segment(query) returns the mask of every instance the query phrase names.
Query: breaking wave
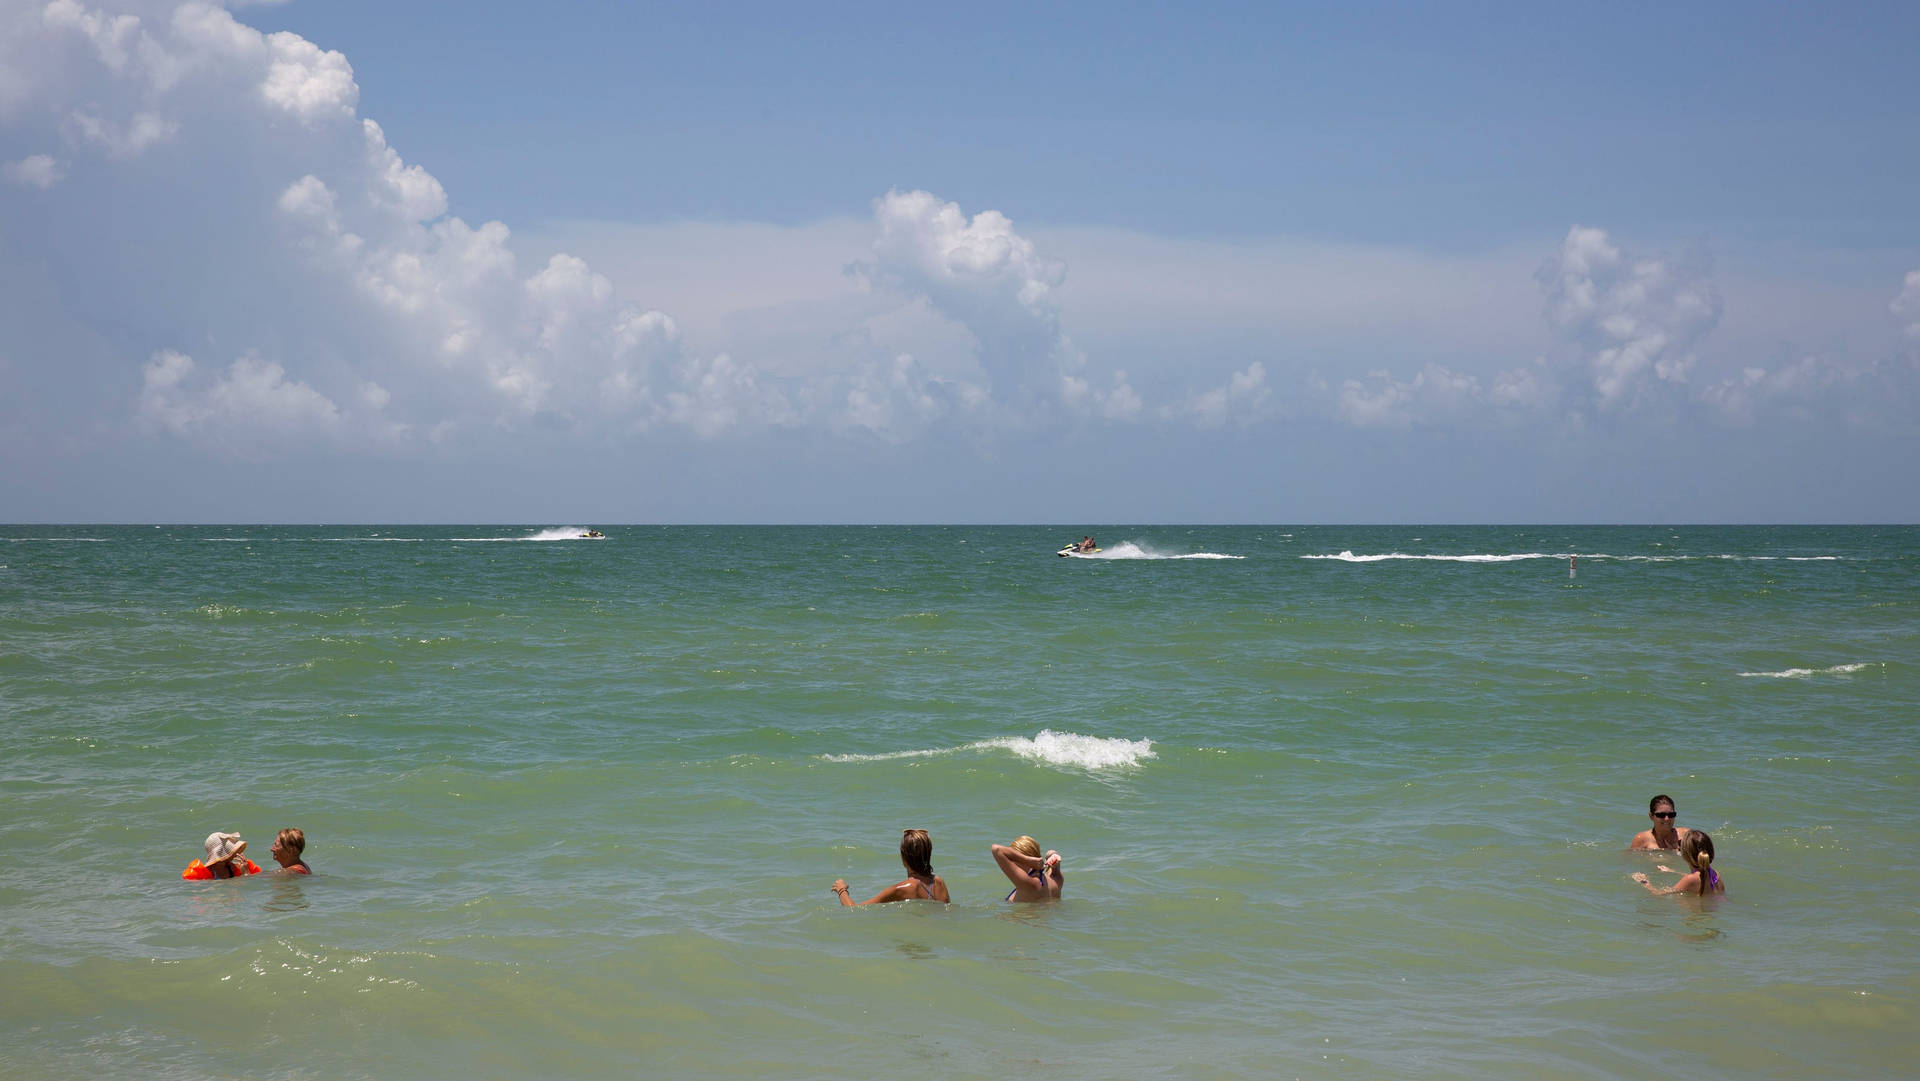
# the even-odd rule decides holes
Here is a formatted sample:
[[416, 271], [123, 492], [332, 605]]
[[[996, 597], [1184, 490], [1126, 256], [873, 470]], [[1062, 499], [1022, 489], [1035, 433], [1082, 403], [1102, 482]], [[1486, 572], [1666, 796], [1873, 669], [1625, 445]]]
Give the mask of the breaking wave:
[[1877, 667], [1884, 668], [1884, 664], [1860, 663], [1850, 663], [1816, 669], [1810, 668], [1792, 668], [1780, 671], [1762, 672], [1739, 672], [1740, 677], [1767, 678], [1797, 678], [1801, 679], [1824, 675], [1848, 675], [1868, 668]]
[[821, 755], [820, 759], [831, 762], [852, 763], [942, 757], [972, 753], [1008, 752], [1016, 756], [1053, 766], [1090, 770], [1131, 769], [1156, 756], [1149, 739], [1135, 740], [1107, 738], [1043, 730], [1033, 737], [1001, 737], [950, 747], [871, 754]]

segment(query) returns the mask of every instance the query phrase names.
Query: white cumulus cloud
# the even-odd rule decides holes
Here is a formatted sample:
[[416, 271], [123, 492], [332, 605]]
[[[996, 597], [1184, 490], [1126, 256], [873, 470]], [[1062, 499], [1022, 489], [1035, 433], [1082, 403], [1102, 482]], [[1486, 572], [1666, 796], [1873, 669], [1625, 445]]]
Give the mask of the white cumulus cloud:
[[710, 438], [719, 436], [746, 420], [762, 423], [789, 424], [796, 419], [784, 396], [776, 389], [762, 386], [754, 365], [737, 362], [725, 353], [707, 360], [694, 360], [687, 364], [677, 388], [666, 393], [664, 420], [689, 427], [696, 435]]
[[1920, 338], [1920, 269], [1907, 272], [1902, 289], [1889, 306], [1890, 310], [1904, 326], [1905, 333], [1911, 337]]
[[1246, 427], [1264, 420], [1271, 414], [1268, 405], [1271, 396], [1265, 366], [1256, 360], [1243, 370], [1231, 373], [1226, 383], [1194, 395], [1179, 408], [1169, 410], [1169, 414], [1188, 417], [1200, 428]]
[[1694, 348], [1719, 320], [1722, 301], [1703, 271], [1664, 257], [1632, 257], [1613, 244], [1605, 230], [1577, 225], [1571, 227], [1554, 256], [1537, 274], [1547, 294], [1547, 318], [1554, 329], [1579, 352], [1585, 371], [1588, 403], [1602, 412], [1625, 408], [1660, 384], [1684, 384], [1695, 360]]
[[325, 51], [295, 34], [278, 31], [266, 37], [269, 56], [266, 75], [259, 87], [260, 94], [271, 105], [309, 121], [332, 117], [351, 117], [357, 104], [358, 90], [351, 67], [338, 51]]
[[1851, 373], [1827, 358], [1806, 357], [1774, 370], [1752, 365], [1701, 389], [1701, 398], [1722, 420], [1735, 427], [1753, 426], [1768, 410], [1802, 410], [1851, 380]]
[[288, 379], [283, 367], [254, 355], [241, 356], [215, 378], [195, 386], [193, 358], [173, 350], [161, 350], [146, 365], [137, 416], [145, 423], [187, 438], [207, 434], [224, 441], [242, 440], [249, 444], [287, 440], [332, 429], [341, 421], [341, 411], [333, 401], [304, 383]]
[[1032, 240], [1015, 231], [1011, 221], [999, 211], [985, 210], [969, 217], [959, 205], [925, 191], [891, 191], [875, 201], [875, 221], [880, 232], [871, 245], [872, 259], [855, 268], [873, 286], [926, 300], [938, 312], [964, 327], [976, 342], [976, 356], [994, 397], [1010, 404], [1028, 396], [1050, 399], [1112, 419], [1127, 419], [1140, 412], [1140, 399], [1121, 373], [1114, 373], [1106, 387], [1097, 387], [1080, 374], [1087, 360], [1061, 330], [1059, 288], [1065, 279], [1066, 265], [1042, 255]]
[[154, 112], [138, 112], [123, 121], [116, 121], [87, 110], [77, 110], [68, 117], [68, 130], [75, 139], [98, 146], [111, 158], [128, 158], [136, 156], [155, 144], [171, 138], [178, 130], [178, 122]]
[[1420, 421], [1455, 419], [1483, 403], [1485, 394], [1478, 379], [1430, 362], [1410, 380], [1399, 380], [1386, 371], [1373, 371], [1364, 379], [1346, 379], [1342, 384], [1337, 399], [1337, 414], [1354, 427], [1407, 428]]
[[46, 190], [51, 188], [65, 176], [65, 170], [56, 159], [46, 154], [34, 154], [20, 160], [6, 163], [0, 167], [0, 174], [14, 184]]
[[[175, 275], [158, 283], [132, 269], [99, 287], [94, 306], [143, 310], [147, 319], [119, 319], [125, 355], [183, 357], [144, 374], [141, 414], [147, 431], [201, 437], [240, 418], [217, 403], [271, 386], [274, 401], [300, 400], [299, 387], [351, 417], [378, 412], [387, 432], [450, 440], [502, 431], [683, 429], [706, 438], [794, 425], [901, 441], [953, 422], [971, 433], [1069, 416], [1126, 422], [1148, 411], [1124, 370], [1094, 371], [1060, 326], [1064, 267], [994, 209], [972, 215], [926, 191], [891, 191], [875, 200], [867, 254], [850, 282], [841, 255], [819, 276], [842, 294], [760, 315], [747, 349], [690, 340], [676, 320], [574, 253], [532, 250], [501, 221], [467, 221], [426, 163], [408, 161], [375, 119], [359, 115], [361, 93], [348, 58], [291, 33], [261, 33], [223, 4], [191, 0], [51, 0], [24, 23], [37, 40], [7, 42], [7, 54], [49, 57], [25, 66], [5, 105], [72, 150], [68, 160], [26, 159], [7, 168], [8, 179], [37, 186], [81, 168], [116, 203], [145, 205], [118, 215], [123, 236], [99, 235], [97, 258], [111, 265], [118, 250], [175, 251]], [[244, 361], [215, 378], [183, 359], [212, 343]], [[729, 277], [757, 274], [732, 262]], [[1259, 396], [1243, 385], [1235, 402]]]
[[407, 220], [417, 222], [431, 221], [447, 211], [447, 197], [440, 182], [419, 165], [405, 165], [397, 152], [390, 148], [379, 125], [369, 118], [362, 121], [369, 165], [378, 177], [373, 191]]

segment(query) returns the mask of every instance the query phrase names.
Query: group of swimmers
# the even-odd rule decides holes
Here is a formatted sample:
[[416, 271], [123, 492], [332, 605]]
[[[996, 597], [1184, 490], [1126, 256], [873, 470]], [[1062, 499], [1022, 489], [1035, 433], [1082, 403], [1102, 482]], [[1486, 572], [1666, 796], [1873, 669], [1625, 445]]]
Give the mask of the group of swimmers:
[[[1007, 845], [993, 844], [990, 853], [1013, 887], [1005, 899], [1010, 902], [1035, 902], [1057, 900], [1061, 897], [1065, 881], [1060, 856], [1054, 849], [1043, 852], [1033, 837], [1022, 835]], [[931, 864], [932, 842], [926, 829], [903, 829], [900, 845], [900, 859], [907, 872], [906, 879], [882, 890], [867, 902], [854, 902], [844, 879], [836, 879], [830, 888], [843, 906], [866, 905], [915, 900], [929, 900], [950, 904], [950, 895], [944, 880], [933, 871]]]
[[[1705, 831], [1678, 826], [1675, 802], [1669, 795], [1659, 794], [1650, 799], [1648, 811], [1651, 827], [1634, 836], [1628, 848], [1635, 851], [1677, 852], [1691, 868], [1669, 887], [1655, 887], [1646, 873], [1634, 873], [1631, 878], [1655, 895], [1692, 894], [1701, 896], [1726, 893], [1725, 881], [1712, 866], [1715, 856], [1713, 840]], [[1032, 837], [1022, 835], [1008, 845], [994, 844], [990, 850], [995, 862], [1013, 886], [1006, 898], [1008, 902], [1033, 902], [1059, 900], [1065, 887], [1060, 855], [1054, 850], [1043, 851]], [[908, 877], [863, 902], [854, 902], [845, 879], [836, 879], [830, 888], [844, 907], [917, 900], [951, 903], [947, 883], [931, 869], [932, 841], [925, 829], [905, 829], [902, 833], [899, 855]], [[1659, 873], [1676, 873], [1666, 865], [1657, 865]]]
[[[204, 840], [205, 858], [193, 860], [181, 873], [182, 880], [209, 880], [242, 877], [261, 873], [261, 867], [243, 856], [248, 844], [238, 832], [213, 832]], [[304, 859], [305, 835], [299, 828], [287, 828], [279, 831], [269, 851], [278, 865], [277, 874], [311, 874], [312, 870]]]
[[[1704, 831], [1677, 826], [1676, 804], [1669, 796], [1660, 793], [1649, 801], [1650, 828], [1637, 834], [1630, 843], [1630, 850], [1659, 851], [1677, 851], [1692, 869], [1669, 887], [1656, 888], [1646, 873], [1633, 873], [1632, 879], [1655, 895], [1692, 894], [1700, 896], [1725, 893], [1725, 882], [1712, 866], [1715, 856], [1712, 838]], [[1659, 864], [1657, 871], [1674, 874], [1673, 869]]]
[[[1670, 796], [1658, 794], [1649, 801], [1650, 828], [1637, 834], [1629, 844], [1630, 851], [1677, 851], [1691, 870], [1665, 889], [1654, 886], [1646, 873], [1634, 873], [1631, 878], [1655, 895], [1725, 893], [1725, 881], [1712, 867], [1715, 856], [1713, 841], [1706, 832], [1677, 825], [1676, 805]], [[1008, 844], [992, 844], [990, 854], [1012, 885], [1007, 902], [1035, 902], [1059, 900], [1065, 885], [1059, 852], [1041, 849], [1032, 836], [1021, 835]], [[932, 841], [927, 830], [909, 828], [902, 831], [899, 854], [908, 878], [885, 888], [866, 902], [853, 902], [845, 879], [836, 879], [830, 888], [844, 907], [914, 900], [952, 901], [946, 883], [932, 868]], [[205, 858], [192, 861], [180, 876], [186, 880], [228, 879], [262, 873], [262, 868], [244, 856], [248, 844], [238, 832], [214, 832], [204, 840]], [[312, 874], [304, 858], [305, 836], [299, 828], [280, 829], [269, 851], [282, 874]], [[1664, 864], [1656, 866], [1661, 873], [1676, 873]]]

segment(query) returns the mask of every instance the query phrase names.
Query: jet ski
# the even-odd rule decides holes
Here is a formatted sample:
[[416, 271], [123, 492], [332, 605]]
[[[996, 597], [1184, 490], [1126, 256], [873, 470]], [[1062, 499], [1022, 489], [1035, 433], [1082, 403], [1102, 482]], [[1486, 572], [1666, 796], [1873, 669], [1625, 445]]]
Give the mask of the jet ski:
[[579, 535], [579, 539], [604, 539], [605, 535], [600, 531], [589, 529]]
[[1097, 547], [1090, 549], [1081, 549], [1074, 545], [1069, 545], [1059, 550], [1056, 554], [1062, 557], [1086, 557], [1096, 555], [1104, 550]]

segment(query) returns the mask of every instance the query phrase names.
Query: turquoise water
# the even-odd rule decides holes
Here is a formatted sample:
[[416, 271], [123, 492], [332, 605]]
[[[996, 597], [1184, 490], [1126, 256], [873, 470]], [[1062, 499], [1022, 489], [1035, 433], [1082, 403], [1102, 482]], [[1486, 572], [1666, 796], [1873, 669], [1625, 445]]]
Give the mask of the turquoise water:
[[[0, 527], [0, 1077], [822, 1077], [1352, 1078], [1881, 1077], [1909, 1074], [1919, 1049], [1920, 528], [1098, 527], [1103, 559], [1056, 559], [1054, 549], [1092, 528], [612, 527], [603, 541], [548, 527]], [[1729, 895], [1718, 901], [1650, 897], [1627, 879], [1656, 860], [1622, 851], [1659, 790], [1716, 840]], [[243, 831], [257, 860], [287, 825], [306, 829], [315, 878], [184, 884], [177, 875], [212, 829]], [[826, 886], [843, 875], [862, 898], [899, 879], [896, 840], [903, 826], [927, 827], [956, 904], [840, 910]], [[1066, 901], [1011, 907], [986, 847], [1022, 832], [1066, 855]]]

